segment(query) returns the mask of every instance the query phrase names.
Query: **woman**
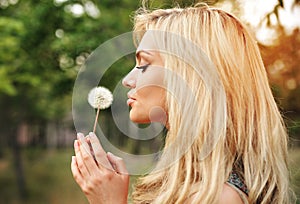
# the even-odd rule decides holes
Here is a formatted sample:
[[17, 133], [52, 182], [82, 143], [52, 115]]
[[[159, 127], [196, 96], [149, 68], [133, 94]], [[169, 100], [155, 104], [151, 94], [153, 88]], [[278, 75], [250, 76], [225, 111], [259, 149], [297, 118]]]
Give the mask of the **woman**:
[[[291, 203], [289, 187], [289, 174], [287, 166], [287, 135], [282, 119], [272, 95], [262, 60], [256, 43], [247, 30], [234, 16], [221, 10], [197, 4], [195, 7], [166, 9], [148, 11], [144, 8], [138, 11], [134, 19], [135, 39], [138, 45], [136, 59], [137, 66], [123, 79], [123, 84], [130, 88], [128, 105], [132, 107], [129, 119], [138, 123], [157, 121], [164, 123], [168, 130], [164, 150], [156, 168], [137, 182], [132, 197], [134, 203], [273, 203]], [[71, 167], [75, 179], [86, 195], [90, 203], [127, 203], [128, 183], [129, 177], [122, 159], [104, 152], [96, 136], [92, 133], [86, 138], [79, 132], [75, 145], [75, 155], [72, 159]], [[90, 142], [95, 159], [89, 151]]]

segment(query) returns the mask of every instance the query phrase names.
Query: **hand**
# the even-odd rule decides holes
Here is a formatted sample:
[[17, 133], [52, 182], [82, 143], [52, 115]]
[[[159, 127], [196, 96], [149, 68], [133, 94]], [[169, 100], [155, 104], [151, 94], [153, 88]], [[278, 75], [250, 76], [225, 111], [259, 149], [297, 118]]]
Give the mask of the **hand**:
[[112, 203], [116, 204], [127, 203], [128, 188], [129, 182], [129, 176], [124, 163], [122, 159], [110, 153], [106, 153], [103, 149], [97, 137], [94, 133], [91, 133], [85, 138], [82, 133], [77, 133], [78, 140], [74, 141], [75, 156], [72, 156], [71, 168], [74, 178], [86, 196], [90, 204], [108, 204]]

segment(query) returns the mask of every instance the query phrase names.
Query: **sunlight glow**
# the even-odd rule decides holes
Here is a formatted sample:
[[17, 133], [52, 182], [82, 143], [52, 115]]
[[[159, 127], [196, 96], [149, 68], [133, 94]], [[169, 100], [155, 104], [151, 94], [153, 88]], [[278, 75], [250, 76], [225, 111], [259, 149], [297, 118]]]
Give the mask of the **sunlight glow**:
[[0, 8], [7, 8], [8, 6], [17, 4], [19, 1], [17, 0], [0, 0]]
[[64, 35], [64, 30], [62, 29], [57, 29], [55, 32], [55, 36], [58, 38], [62, 38]]
[[95, 4], [91, 1], [87, 1], [84, 5], [85, 10], [88, 15], [94, 18], [98, 18], [100, 15], [100, 11]]
[[54, 5], [59, 6], [68, 1], [69, 0], [54, 0], [53, 3], [54, 1]]
[[85, 13], [84, 8], [81, 4], [75, 3], [77, 4], [67, 5], [65, 8], [66, 11], [70, 12], [76, 17], [80, 17]]
[[[256, 36], [259, 41], [265, 44], [270, 44], [277, 37], [275, 32], [273, 31], [265, 25], [261, 23], [268, 13], [272, 12], [274, 8], [278, 2], [277, 0], [251, 0], [253, 1], [245, 0], [239, 0], [239, 2], [242, 6], [241, 5], [242, 11], [242, 19], [253, 27], [257, 29]], [[291, 33], [295, 28], [300, 27], [300, 6], [292, 7], [293, 0], [284, 0], [284, 9], [280, 8], [279, 11], [279, 20], [282, 25], [287, 33]], [[273, 26], [279, 23], [274, 13], [270, 17], [270, 21]]]
[[[76, 4], [70, 4], [65, 6], [65, 11], [70, 13], [75, 17], [80, 17], [86, 14], [91, 17], [97, 19], [95, 18], [99, 18], [101, 14], [100, 11], [96, 5], [91, 1], [85, 1], [84, 4], [74, 3]], [[68, 1], [66, 0], [54, 0], [57, 1], [61, 1], [59, 2]]]
[[285, 66], [284, 62], [280, 59], [277, 59], [273, 64], [269, 66], [269, 70], [270, 74], [275, 76], [277, 75], [284, 70]]
[[295, 79], [293, 78], [290, 79], [286, 81], [286, 85], [288, 89], [293, 90], [297, 87], [297, 83]]
[[272, 11], [274, 7], [277, 3], [277, 0], [251, 0], [253, 1], [245, 0], [239, 0], [239, 2], [242, 6], [243, 10], [242, 11], [242, 19], [250, 24], [255, 27], [259, 25], [259, 24], [266, 14]]
[[[283, 24], [287, 32], [289, 32], [289, 33], [297, 27], [300, 27], [300, 6], [295, 6], [297, 7], [292, 8], [292, 5], [288, 4], [286, 4], [286, 9], [284, 10], [280, 10], [279, 14], [280, 16], [280, 20]], [[286, 0], [286, 2], [289, 2], [291, 0]]]

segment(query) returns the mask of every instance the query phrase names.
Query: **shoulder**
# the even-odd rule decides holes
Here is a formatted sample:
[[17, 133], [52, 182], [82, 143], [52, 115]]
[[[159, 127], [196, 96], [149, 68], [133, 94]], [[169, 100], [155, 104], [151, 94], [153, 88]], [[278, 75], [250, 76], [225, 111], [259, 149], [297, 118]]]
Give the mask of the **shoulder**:
[[227, 203], [234, 204], [242, 204], [244, 203], [241, 198], [238, 192], [230, 186], [228, 184], [224, 184], [223, 187], [222, 194], [221, 192], [220, 198], [218, 204], [229, 204]]
[[[219, 199], [218, 204], [229, 204], [227, 203], [234, 204], [244, 204], [244, 203], [241, 198], [239, 194], [234, 188], [229, 185], [225, 183], [223, 186], [223, 189]], [[195, 194], [189, 198], [185, 203], [190, 204], [196, 203], [193, 201], [197, 194]]]

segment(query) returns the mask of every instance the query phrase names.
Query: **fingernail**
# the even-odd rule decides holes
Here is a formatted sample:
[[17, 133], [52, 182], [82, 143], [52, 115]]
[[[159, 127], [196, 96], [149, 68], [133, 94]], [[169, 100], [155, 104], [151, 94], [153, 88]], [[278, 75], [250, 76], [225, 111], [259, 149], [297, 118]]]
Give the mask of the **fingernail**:
[[81, 133], [77, 133], [77, 138], [80, 139], [84, 138], [84, 135]]
[[85, 137], [87, 142], [90, 142], [90, 135], [88, 135]]
[[96, 136], [95, 133], [91, 132], [89, 132], [89, 136]]
[[74, 147], [77, 148], [79, 147], [79, 142], [80, 141], [76, 140], [74, 142]]
[[121, 159], [121, 157], [119, 157], [110, 152], [107, 152], [107, 155], [111, 156], [115, 158]]

